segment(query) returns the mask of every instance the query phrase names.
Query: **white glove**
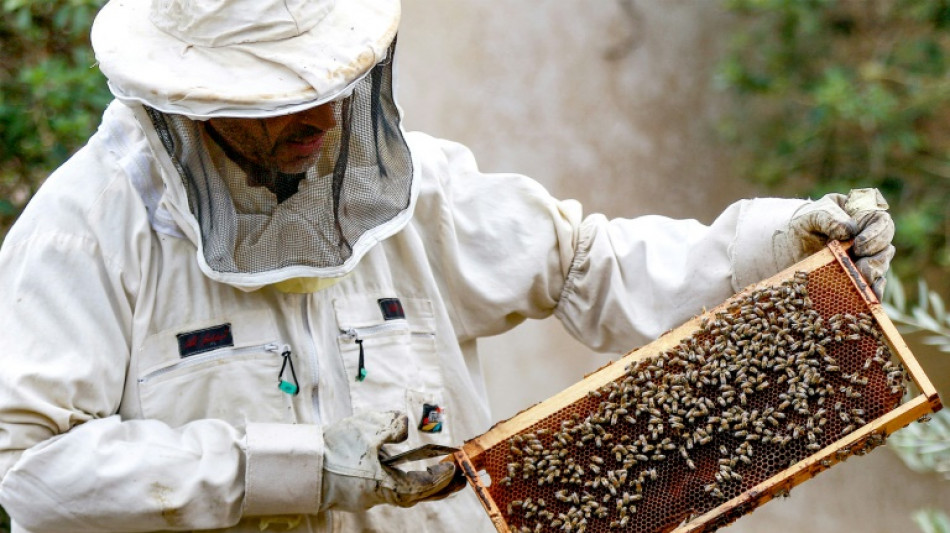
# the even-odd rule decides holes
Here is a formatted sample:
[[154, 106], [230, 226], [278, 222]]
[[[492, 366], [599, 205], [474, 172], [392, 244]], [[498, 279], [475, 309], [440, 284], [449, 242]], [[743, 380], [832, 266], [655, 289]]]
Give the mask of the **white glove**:
[[365, 510], [383, 502], [407, 508], [421, 501], [439, 499], [448, 495], [464, 485], [452, 482], [457, 472], [453, 463], [441, 463], [426, 470], [407, 472], [381, 464], [382, 444], [403, 442], [408, 437], [408, 418], [404, 413], [392, 412], [364, 412], [328, 425], [324, 431], [324, 442], [325, 446], [322, 485], [322, 502], [319, 511], [333, 510], [356, 511]]
[[805, 204], [794, 213], [786, 229], [777, 231], [772, 237], [773, 255], [777, 264], [784, 268], [822, 249], [828, 240], [853, 240], [851, 251], [857, 268], [878, 297], [882, 297], [886, 281], [885, 276], [895, 252], [891, 243], [895, 230], [893, 221], [887, 212], [888, 204], [877, 189], [854, 189], [847, 196], [836, 193], [829, 194], [816, 201]]

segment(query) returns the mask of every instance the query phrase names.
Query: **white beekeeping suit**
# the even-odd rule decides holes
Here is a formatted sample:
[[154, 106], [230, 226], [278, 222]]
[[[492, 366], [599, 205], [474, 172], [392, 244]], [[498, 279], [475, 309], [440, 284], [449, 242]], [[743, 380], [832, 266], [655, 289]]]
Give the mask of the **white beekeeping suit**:
[[[655, 216], [612, 220], [582, 213], [580, 204], [557, 200], [523, 175], [481, 173], [466, 147], [402, 129], [392, 89], [399, 2], [378, 0], [316, 1], [233, 0], [212, 3], [111, 1], [96, 18], [92, 43], [115, 98], [90, 142], [48, 179], [9, 234], [0, 250], [0, 501], [13, 518], [15, 531], [119, 532], [181, 530], [272, 531], [492, 531], [472, 491], [456, 492], [451, 465], [404, 471], [381, 465], [380, 457], [427, 444], [458, 446], [491, 426], [476, 350], [476, 339], [504, 332], [527, 318], [557, 317], [574, 336], [594, 349], [623, 353], [810, 252], [814, 242], [854, 236], [872, 282], [887, 269], [893, 225], [878, 204], [853, 221], [838, 202], [767, 199], [737, 202], [709, 226]], [[266, 166], [235, 147], [220, 123], [261, 124], [323, 110], [325, 126], [290, 142], [315, 158], [299, 171]]]

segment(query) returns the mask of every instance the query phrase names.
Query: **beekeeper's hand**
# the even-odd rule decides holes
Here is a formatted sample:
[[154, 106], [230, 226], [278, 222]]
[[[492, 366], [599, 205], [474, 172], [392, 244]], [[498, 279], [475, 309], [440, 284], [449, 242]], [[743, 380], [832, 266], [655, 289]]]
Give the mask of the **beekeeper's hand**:
[[802, 206], [793, 215], [786, 229], [777, 231], [773, 237], [773, 255], [778, 265], [788, 266], [820, 250], [828, 240], [853, 240], [851, 251], [857, 267], [878, 297], [882, 297], [886, 281], [885, 277], [895, 250], [891, 243], [895, 230], [893, 221], [887, 212], [888, 204], [877, 189], [854, 189], [847, 195], [832, 193]]
[[405, 471], [381, 464], [381, 447], [385, 444], [405, 441], [408, 434], [408, 420], [405, 413], [393, 412], [364, 412], [328, 425], [324, 431], [324, 443], [325, 447], [322, 484], [322, 500], [320, 511], [332, 510], [361, 511], [385, 502], [406, 508], [421, 501], [443, 498], [456, 490], [462, 485], [452, 483], [455, 472], [455, 465], [451, 463], [441, 463], [424, 471]]

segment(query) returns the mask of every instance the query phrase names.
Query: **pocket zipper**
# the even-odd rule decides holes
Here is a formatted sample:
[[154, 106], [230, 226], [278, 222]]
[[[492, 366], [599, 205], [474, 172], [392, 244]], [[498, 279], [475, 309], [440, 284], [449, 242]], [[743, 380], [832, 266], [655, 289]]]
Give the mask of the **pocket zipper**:
[[259, 352], [262, 350], [281, 356], [281, 346], [276, 343], [266, 343], [268, 344], [231, 349], [223, 351], [215, 350], [201, 355], [191, 356], [172, 365], [155, 370], [138, 379], [139, 384], [173, 371], [197, 365], [205, 362], [227, 357], [233, 357], [242, 355], [248, 353]]
[[364, 339], [360, 337], [360, 331], [365, 335], [367, 330], [373, 330], [370, 332], [375, 333], [380, 331], [391, 330], [395, 328], [380, 328], [380, 326], [376, 326], [371, 328], [364, 328], [364, 329], [359, 331], [354, 328], [351, 328], [343, 331], [343, 337], [347, 338], [356, 343], [359, 349], [358, 366], [356, 377], [356, 382], [361, 382], [365, 380], [367, 373], [365, 366], [364, 350], [363, 341]]
[[408, 330], [408, 323], [403, 320], [398, 321], [392, 321], [372, 326], [357, 328], [350, 328], [341, 330], [343, 337], [355, 342], [369, 336], [396, 331], [403, 331]]
[[403, 321], [393, 321], [385, 323], [366, 327], [341, 329], [341, 337], [354, 343], [357, 339], [361, 339], [383, 333], [387, 333], [397, 331], [408, 331], [411, 336], [418, 337], [431, 337], [435, 336], [435, 332], [425, 331], [414, 331], [410, 329], [407, 322]]
[[[401, 320], [360, 328], [349, 328], [341, 330], [341, 337], [351, 342], [355, 342], [359, 346], [358, 366], [357, 373], [355, 377], [357, 382], [363, 382], [367, 375], [367, 370], [365, 364], [365, 353], [363, 343], [366, 337], [396, 331], [405, 331], [409, 329], [407, 321]], [[408, 333], [412, 336], [417, 336], [434, 337], [435, 333], [409, 330]]]

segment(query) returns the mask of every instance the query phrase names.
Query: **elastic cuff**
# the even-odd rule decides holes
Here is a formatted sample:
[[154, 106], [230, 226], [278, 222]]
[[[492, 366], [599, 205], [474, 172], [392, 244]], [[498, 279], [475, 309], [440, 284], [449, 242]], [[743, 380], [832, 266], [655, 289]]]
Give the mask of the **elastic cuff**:
[[[596, 221], [603, 219], [603, 215], [595, 214], [583, 221], [577, 230], [578, 238], [574, 257], [570, 266], [563, 286], [554, 310], [554, 316], [561, 320], [569, 331], [574, 327], [569, 317], [569, 313], [565, 312], [565, 307], [572, 304], [571, 299], [577, 287], [578, 279], [587, 273], [590, 267], [589, 256], [595, 231], [597, 227]], [[571, 331], [573, 335], [577, 336], [579, 332]]]
[[246, 428], [246, 453], [247, 457], [245, 495], [243, 515], [256, 516], [282, 514], [315, 514], [320, 504], [324, 440], [320, 426], [264, 423], [249, 423]]
[[794, 212], [808, 200], [767, 198], [744, 201], [737, 223], [736, 237], [731, 250], [731, 259], [733, 267], [733, 290], [738, 291], [749, 285], [775, 274], [787, 265], [777, 265], [773, 253], [772, 239], [775, 232], [787, 227]]

